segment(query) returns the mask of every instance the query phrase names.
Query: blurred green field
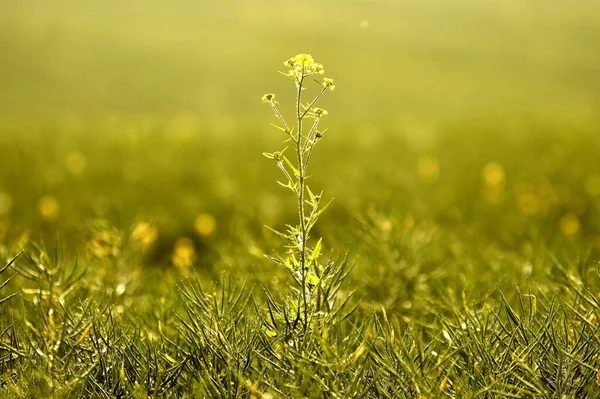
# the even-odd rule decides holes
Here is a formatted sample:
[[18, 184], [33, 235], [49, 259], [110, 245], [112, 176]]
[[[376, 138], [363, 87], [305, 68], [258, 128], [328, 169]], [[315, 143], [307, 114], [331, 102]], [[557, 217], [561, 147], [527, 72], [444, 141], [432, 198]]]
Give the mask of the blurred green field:
[[[14, 267], [18, 274], [0, 294], [25, 290], [1, 305], [0, 383], [4, 397], [151, 397], [267, 397], [361, 397], [354, 386], [363, 386], [365, 397], [517, 397], [596, 397], [600, 378], [599, 305], [600, 207], [600, 8], [595, 1], [327, 1], [126, 2], [45, 2], [28, 0], [0, 6], [0, 266], [26, 248]], [[353, 302], [359, 310], [348, 326], [344, 320], [334, 326], [352, 338], [350, 361], [358, 367], [368, 337], [376, 337], [358, 372], [315, 371], [310, 383], [257, 365], [230, 373], [229, 353], [214, 341], [211, 365], [188, 365], [188, 345], [211, 346], [186, 336], [180, 317], [202, 302], [201, 296], [177, 294], [188, 282], [247, 281], [258, 305], [266, 307], [259, 285], [284, 293], [290, 277], [263, 257], [283, 244], [262, 226], [281, 227], [298, 217], [293, 198], [275, 183], [279, 172], [260, 153], [279, 149], [281, 134], [269, 126], [273, 113], [259, 100], [265, 92], [274, 92], [291, 115], [294, 92], [290, 82], [278, 74], [284, 60], [300, 51], [312, 53], [338, 87], [324, 99], [329, 130], [313, 160], [311, 184], [335, 200], [315, 230], [336, 259], [347, 253], [355, 265], [339, 295], [356, 291]], [[440, 350], [449, 331], [456, 343], [473, 311], [490, 352], [526, 353], [535, 366], [497, 361], [494, 372], [473, 366], [511, 355], [484, 355], [471, 347], [448, 348], [449, 363], [420, 357]], [[397, 337], [410, 355], [416, 342], [428, 348], [413, 359], [416, 372], [390, 372], [398, 366], [376, 351], [380, 336], [389, 341]], [[153, 362], [132, 364], [138, 346], [148, 344], [156, 351], [155, 392], [136, 373]], [[533, 347], [571, 348], [566, 377], [543, 375], [562, 362]], [[72, 351], [50, 350], [55, 338], [53, 311], [70, 335]], [[202, 308], [209, 327], [220, 322], [227, 337], [238, 329], [238, 321]], [[193, 373], [213, 367], [239, 383], [235, 391], [219, 391], [225, 380]], [[85, 347], [87, 334], [97, 339], [105, 333], [114, 340], [114, 353]], [[124, 362], [112, 379], [96, 373], [97, 362]], [[371, 381], [381, 375], [381, 381], [405, 381], [409, 389], [395, 394]], [[506, 323], [489, 335], [476, 310]], [[524, 308], [522, 292], [530, 306], [516, 321], [504, 305]], [[70, 270], [87, 270], [75, 288], [68, 288]], [[53, 270], [43, 278], [26, 274], [38, 264]], [[240, 325], [260, 333], [252, 310]], [[97, 360], [65, 361], [80, 350]], [[102, 315], [83, 309], [89, 304], [101, 304]], [[290, 361], [294, 370], [311, 369], [306, 363]], [[388, 316], [398, 322], [380, 331]], [[260, 389], [252, 388], [251, 379], [264, 380]], [[169, 384], [158, 381], [163, 365]], [[81, 333], [88, 320], [96, 329]], [[257, 341], [243, 339], [243, 344], [253, 348]], [[73, 314], [87, 321], [75, 326]]]
[[177, 2], [108, 1], [98, 5], [65, 1], [52, 2], [26, 1], [4, 4], [0, 24], [0, 38], [5, 56], [0, 66], [1, 116], [8, 119], [36, 116], [60, 119], [85, 115], [111, 117], [117, 115], [171, 118], [186, 111], [214, 124], [256, 123], [260, 105], [255, 99], [266, 90], [281, 92], [285, 82], [273, 79], [272, 71], [290, 54], [306, 51], [321, 60], [336, 77], [341, 92], [331, 106], [338, 120], [349, 119], [372, 123], [381, 117], [397, 121], [425, 122], [494, 116], [504, 119], [539, 118], [546, 120], [584, 120], [597, 117], [600, 67], [596, 54], [600, 41], [600, 13], [595, 1], [456, 1], [306, 1], [299, 4], [269, 1]]

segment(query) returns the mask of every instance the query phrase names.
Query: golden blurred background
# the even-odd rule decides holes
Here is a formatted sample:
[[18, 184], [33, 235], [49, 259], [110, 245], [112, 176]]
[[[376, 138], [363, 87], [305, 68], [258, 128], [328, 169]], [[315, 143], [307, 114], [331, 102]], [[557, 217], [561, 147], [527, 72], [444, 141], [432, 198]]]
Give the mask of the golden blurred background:
[[48, 239], [63, 231], [65, 239], [87, 240], [89, 218], [99, 218], [121, 230], [147, 232], [158, 226], [164, 254], [176, 247], [189, 254], [189, 243], [180, 237], [213, 238], [247, 253], [232, 237], [263, 239], [262, 224], [277, 226], [295, 219], [293, 204], [275, 183], [279, 172], [259, 154], [280, 148], [282, 136], [268, 125], [275, 120], [270, 109], [260, 102], [263, 93], [274, 92], [287, 116], [291, 110], [295, 88], [277, 70], [284, 70], [283, 61], [300, 52], [311, 53], [338, 86], [319, 104], [330, 111], [325, 124], [331, 128], [316, 155], [314, 186], [337, 200], [322, 222], [343, 246], [353, 239], [356, 221], [374, 214], [383, 220], [408, 220], [440, 226], [444, 232], [485, 235], [493, 242], [504, 241], [508, 247], [543, 237], [590, 238], [600, 250], [600, 172], [595, 167], [600, 151], [597, 128], [600, 117], [600, 6], [597, 0], [489, 0], [271, 1], [106, 0], [102, 2], [22, 0], [3, 4], [0, 14], [0, 161], [0, 241], [18, 243]]
[[[196, 274], [209, 281], [227, 272], [274, 284], [288, 272], [278, 271], [262, 256], [283, 245], [263, 225], [281, 229], [297, 220], [296, 200], [275, 183], [281, 172], [260, 153], [282, 150], [284, 136], [268, 124], [277, 120], [261, 96], [275, 92], [285, 116], [293, 114], [295, 87], [279, 73], [285, 60], [298, 53], [311, 53], [336, 83], [335, 91], [326, 93], [319, 105], [330, 112], [319, 127], [329, 128], [311, 160], [311, 189], [335, 200], [314, 229], [326, 248], [359, 257], [355, 285], [388, 306], [421, 301], [436, 283], [446, 278], [446, 286], [495, 287], [501, 280], [529, 284], [528, 276], [548, 275], [549, 254], [600, 255], [600, 139], [600, 3], [596, 0], [425, 0], [187, 1], [64, 1], [21, 0], [3, 4], [0, 15], [0, 257], [7, 258], [36, 243], [64, 248], [70, 260], [84, 255], [101, 263], [93, 267], [106, 276], [146, 275], [148, 266]], [[156, 280], [150, 273], [145, 288], [152, 287]]]
[[190, 1], [57, 1], [24, 0], [4, 3], [0, 16], [0, 45], [3, 55], [0, 64], [0, 118], [11, 123], [33, 118], [73, 120], [79, 118], [131, 117], [140, 123], [155, 118], [179, 118], [179, 123], [195, 125], [197, 119], [220, 127], [265, 120], [259, 99], [268, 90], [284, 96], [288, 81], [273, 74], [283, 60], [296, 53], [308, 52], [325, 65], [327, 74], [335, 78], [339, 91], [327, 105], [339, 119], [372, 123], [380, 117], [400, 124], [488, 117], [516, 120], [529, 119], [586, 121], [598, 115], [600, 99], [600, 6], [596, 0], [559, 1], [555, 0], [458, 0], [301, 1], [293, 2], [264, 0]]

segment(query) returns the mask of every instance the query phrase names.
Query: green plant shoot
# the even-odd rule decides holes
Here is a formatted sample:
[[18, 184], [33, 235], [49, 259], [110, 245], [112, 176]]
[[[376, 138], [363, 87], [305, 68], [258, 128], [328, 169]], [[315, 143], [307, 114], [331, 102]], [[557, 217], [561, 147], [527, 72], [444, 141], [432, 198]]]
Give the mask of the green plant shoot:
[[[285, 142], [291, 142], [295, 153], [293, 158], [289, 159], [284, 152], [290, 147], [271, 153], [264, 153], [265, 157], [274, 161], [283, 174], [284, 182], [277, 183], [293, 192], [297, 200], [298, 220], [297, 225], [288, 225], [285, 233], [266, 226], [273, 232], [287, 241], [287, 253], [283, 256], [264, 255], [269, 259], [287, 268], [300, 288], [303, 326], [306, 328], [314, 292], [322, 276], [322, 271], [318, 260], [322, 250], [322, 241], [320, 237], [313, 246], [309, 245], [311, 231], [322, 213], [332, 201], [322, 205], [322, 191], [316, 194], [307, 185], [308, 170], [313, 152], [316, 146], [324, 136], [324, 132], [319, 126], [322, 118], [328, 114], [326, 110], [316, 106], [326, 92], [335, 89], [334, 80], [326, 77], [319, 80], [315, 77], [325, 74], [323, 65], [315, 62], [312, 56], [307, 54], [299, 54], [286, 61], [284, 65], [290, 68], [288, 73], [281, 73], [294, 82], [296, 98], [294, 113], [295, 117], [295, 126], [290, 127], [280, 111], [275, 94], [270, 93], [263, 96], [262, 100], [271, 106], [280, 124], [274, 126], [287, 136]], [[311, 81], [315, 81], [319, 89], [314, 96], [306, 100], [304, 93]]]

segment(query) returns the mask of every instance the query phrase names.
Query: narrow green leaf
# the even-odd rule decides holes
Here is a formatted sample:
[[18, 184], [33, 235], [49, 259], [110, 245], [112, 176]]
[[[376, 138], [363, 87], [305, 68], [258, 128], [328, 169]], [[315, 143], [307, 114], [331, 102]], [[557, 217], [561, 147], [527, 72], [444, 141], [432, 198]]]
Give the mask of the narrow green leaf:
[[283, 158], [286, 164], [293, 172], [295, 176], [300, 176], [300, 172], [299, 171], [289, 160], [286, 156], [283, 156]]
[[294, 192], [296, 192], [295, 187], [289, 182], [286, 184], [282, 183], [284, 182], [277, 181], [278, 184], [283, 187], [289, 189]]
[[264, 254], [264, 257], [274, 262], [275, 263], [282, 265], [285, 265], [285, 262], [282, 260], [266, 254]]
[[284, 128], [278, 125], [271, 123], [271, 127], [272, 126], [281, 131], [287, 134], [289, 134], [289, 132]]
[[314, 248], [309, 258], [309, 262], [311, 263], [315, 261], [320, 255], [320, 254], [322, 247], [322, 238], [320, 238]]
[[315, 200], [315, 196], [311, 190], [310, 189], [308, 185], [306, 185], [306, 188], [310, 198], [310, 201], [313, 205], [316, 201]]
[[266, 225], [264, 227], [268, 229], [268, 230], [285, 239], [289, 239], [291, 238], [287, 235], [281, 232]]
[[307, 274], [307, 280], [310, 284], [314, 285], [318, 285], [320, 281], [320, 278], [313, 273], [312, 272]]

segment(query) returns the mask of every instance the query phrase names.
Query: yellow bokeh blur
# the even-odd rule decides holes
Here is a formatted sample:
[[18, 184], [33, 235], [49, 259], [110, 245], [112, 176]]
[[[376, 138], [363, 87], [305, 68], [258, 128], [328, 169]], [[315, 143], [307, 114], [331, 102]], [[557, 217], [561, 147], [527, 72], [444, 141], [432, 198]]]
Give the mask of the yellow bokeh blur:
[[12, 198], [8, 193], [0, 192], [0, 215], [5, 215], [11, 210], [13, 202]]
[[88, 248], [90, 255], [100, 259], [103, 259], [109, 257], [117, 257], [120, 253], [121, 237], [117, 230], [111, 229], [106, 229], [95, 232], [93, 236], [88, 243]]
[[440, 172], [440, 167], [439, 162], [435, 158], [427, 156], [423, 156], [418, 159], [418, 175], [421, 180], [427, 182], [433, 182], [437, 180], [439, 176]]
[[66, 159], [66, 165], [68, 170], [74, 175], [81, 175], [84, 171], [86, 167], [87, 163], [87, 159], [86, 159], [85, 155], [78, 151], [74, 151], [69, 154]]
[[592, 174], [587, 177], [584, 182], [584, 187], [588, 195], [593, 196], [593, 197], [600, 196], [600, 175], [596, 174]]
[[580, 222], [578, 218], [575, 214], [571, 213], [567, 213], [562, 216], [559, 222], [560, 229], [563, 235], [568, 237], [572, 237], [576, 236], [579, 232], [580, 228]]
[[529, 216], [533, 216], [539, 214], [541, 210], [541, 201], [539, 197], [533, 193], [529, 192], [518, 195], [517, 200], [518, 207], [522, 214]]
[[173, 254], [171, 259], [173, 264], [177, 267], [181, 269], [186, 269], [190, 267], [195, 261], [196, 257], [196, 253], [193, 241], [187, 237], [182, 237], [177, 239], [174, 246]]
[[505, 171], [502, 165], [495, 162], [491, 162], [486, 164], [482, 170], [482, 178], [484, 183], [487, 188], [492, 189], [503, 189], [505, 182]]
[[58, 201], [54, 196], [48, 195], [43, 195], [38, 201], [38, 209], [39, 213], [43, 219], [48, 221], [52, 221], [57, 219], [60, 213], [60, 207]]
[[483, 196], [489, 203], [496, 204], [500, 203], [503, 197], [506, 180], [506, 177], [504, 167], [500, 164], [496, 162], [490, 162], [483, 167], [481, 171], [481, 176], [483, 183]]
[[181, 140], [185, 140], [191, 138], [198, 130], [200, 126], [200, 121], [199, 117], [195, 113], [187, 112], [181, 112], [174, 117], [170, 122], [169, 131], [174, 137]]
[[158, 238], [159, 232], [158, 228], [146, 222], [140, 222], [135, 225], [133, 230], [131, 234], [131, 238], [135, 246], [143, 252], [148, 251], [154, 244]]
[[195, 219], [194, 223], [194, 227], [197, 233], [202, 236], [208, 236], [212, 234], [215, 230], [217, 225], [216, 220], [211, 214], [205, 213], [200, 213]]

